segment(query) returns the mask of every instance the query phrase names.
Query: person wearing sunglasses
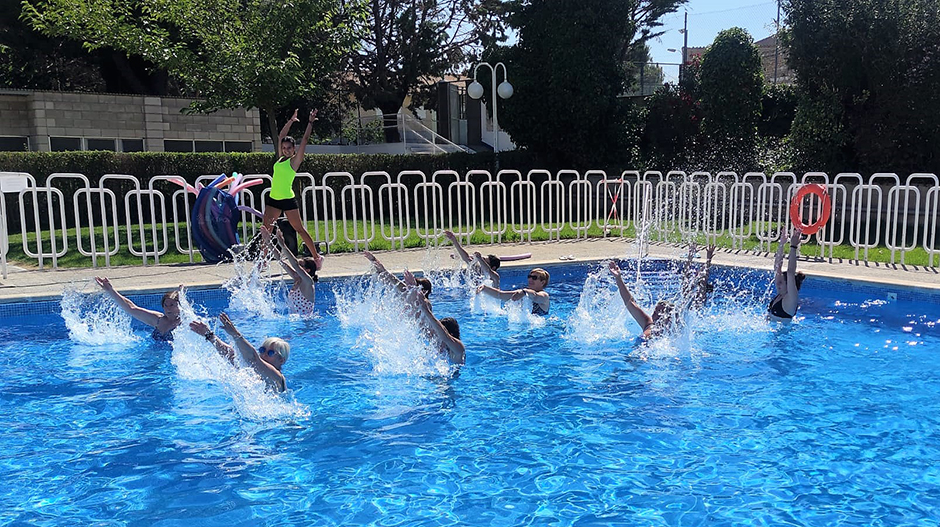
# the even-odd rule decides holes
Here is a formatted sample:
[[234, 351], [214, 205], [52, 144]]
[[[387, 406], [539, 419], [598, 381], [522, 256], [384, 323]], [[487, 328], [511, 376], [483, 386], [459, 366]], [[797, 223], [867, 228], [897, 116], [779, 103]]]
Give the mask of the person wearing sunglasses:
[[234, 347], [218, 338], [205, 322], [197, 320], [190, 323], [190, 329], [203, 337], [215, 346], [216, 350], [234, 365], [236, 351], [261, 377], [270, 389], [279, 392], [286, 391], [286, 380], [281, 370], [288, 359], [290, 354], [290, 345], [280, 338], [270, 337], [263, 341], [260, 348], [256, 349], [237, 329], [226, 313], [220, 313], [219, 320], [224, 331], [233, 338], [235, 343]]
[[95, 277], [96, 283], [116, 302], [119, 307], [133, 318], [153, 328], [151, 336], [157, 342], [168, 342], [173, 340], [172, 331], [181, 324], [180, 311], [180, 292], [183, 286], [166, 293], [161, 300], [162, 312], [146, 309], [138, 306], [132, 301], [114, 289], [108, 278], [104, 277]]
[[539, 315], [548, 315], [550, 307], [550, 298], [548, 293], [544, 290], [548, 283], [550, 278], [549, 272], [541, 268], [535, 268], [528, 273], [527, 280], [527, 287], [515, 290], [505, 291], [486, 285], [478, 286], [477, 293], [483, 293], [501, 300], [507, 300], [516, 301], [528, 297], [532, 302], [532, 314]]
[[478, 273], [485, 279], [490, 279], [494, 288], [498, 289], [500, 286], [500, 276], [497, 271], [501, 265], [501, 261], [497, 256], [490, 254], [485, 257], [479, 252], [475, 252], [472, 258], [462, 246], [454, 233], [448, 230], [444, 230], [443, 233], [451, 242], [456, 252], [460, 257], [470, 268]]

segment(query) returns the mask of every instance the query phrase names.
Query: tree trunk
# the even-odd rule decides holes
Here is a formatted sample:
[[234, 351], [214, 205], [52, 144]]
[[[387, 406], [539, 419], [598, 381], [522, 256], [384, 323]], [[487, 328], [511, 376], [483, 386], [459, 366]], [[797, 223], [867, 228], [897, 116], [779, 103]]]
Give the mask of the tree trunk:
[[399, 134], [397, 113], [401, 106], [401, 102], [396, 103], [386, 102], [378, 105], [383, 114], [383, 127], [386, 143], [396, 143], [401, 142], [401, 135]]
[[277, 128], [276, 117], [275, 113], [276, 109], [271, 106], [263, 108], [267, 116], [269, 131], [274, 147], [275, 154], [278, 155], [279, 150], [278, 137], [279, 131]]

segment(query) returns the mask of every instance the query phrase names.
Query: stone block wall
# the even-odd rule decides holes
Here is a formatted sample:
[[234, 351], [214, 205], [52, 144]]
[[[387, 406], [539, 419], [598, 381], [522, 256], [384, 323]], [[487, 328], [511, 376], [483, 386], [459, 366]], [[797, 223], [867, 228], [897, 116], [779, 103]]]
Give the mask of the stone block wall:
[[50, 137], [83, 138], [82, 144], [87, 144], [87, 139], [97, 138], [143, 140], [145, 151], [164, 152], [164, 140], [221, 141], [234, 141], [251, 144], [251, 151], [261, 151], [261, 133], [258, 109], [221, 110], [211, 114], [182, 114], [181, 110], [189, 106], [191, 99], [107, 94], [31, 91], [12, 91], [0, 93], [0, 136], [29, 136], [32, 151], [51, 151]]

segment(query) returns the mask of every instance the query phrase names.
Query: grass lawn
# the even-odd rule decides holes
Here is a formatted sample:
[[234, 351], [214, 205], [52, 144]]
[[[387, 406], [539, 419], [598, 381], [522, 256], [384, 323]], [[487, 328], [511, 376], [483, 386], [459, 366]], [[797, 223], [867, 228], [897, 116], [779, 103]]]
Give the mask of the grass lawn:
[[[372, 231], [367, 231], [365, 222], [337, 222], [338, 233], [330, 232], [330, 237], [339, 240], [328, 248], [331, 254], [356, 251], [355, 244], [345, 240], [343, 233], [344, 226], [348, 236], [360, 238], [359, 250], [387, 250], [392, 248], [392, 244], [381, 236], [379, 223], [374, 225], [374, 239], [366, 246], [364, 239], [372, 235]], [[60, 268], [80, 268], [93, 266], [91, 257], [82, 255], [76, 246], [76, 229], [68, 229], [67, 234], [68, 252], [57, 260]], [[26, 256], [23, 250], [22, 234], [10, 235], [7, 259], [11, 264], [27, 268], [38, 268], [37, 260]], [[127, 248], [128, 241], [126, 227], [119, 227], [117, 235], [122, 247], [109, 258], [112, 266], [142, 264], [142, 257], [133, 255]], [[190, 263], [190, 254], [178, 252], [174, 240], [173, 226], [169, 223], [167, 230], [169, 248], [166, 253], [160, 256], [160, 263]], [[923, 249], [919, 248], [905, 255], [905, 265], [928, 266], [928, 255]], [[427, 244], [413, 226], [404, 241], [405, 248], [420, 248]], [[841, 245], [833, 248], [833, 259], [855, 260], [855, 249], [849, 245]], [[891, 251], [884, 247], [869, 250], [868, 260], [874, 262], [891, 262]], [[806, 244], [801, 247], [801, 254], [812, 257], [829, 257], [828, 247], [822, 255], [821, 248], [815, 244]], [[315, 239], [319, 228], [319, 239], [326, 238], [326, 222], [308, 222], [308, 230]], [[471, 245], [490, 244], [490, 238], [479, 225], [470, 240]], [[508, 228], [501, 238], [505, 242], [519, 242], [527, 239]], [[743, 241], [743, 249], [752, 251], [760, 249], [760, 241], [753, 235]], [[549, 240], [549, 233], [540, 225], [531, 235], [533, 241]], [[717, 245], [722, 248], [732, 248], [732, 239], [727, 233], [717, 238]], [[567, 224], [560, 231], [561, 239], [576, 239], [576, 232]], [[589, 238], [599, 238], [604, 236], [602, 229], [592, 224], [586, 233]], [[104, 246], [101, 227], [95, 229], [95, 243], [100, 252]], [[82, 228], [83, 249], [90, 251], [89, 228]], [[141, 246], [139, 232], [136, 226], [132, 233], [134, 248], [139, 251]], [[186, 246], [186, 224], [179, 224], [180, 245]], [[679, 235], [656, 240], [679, 244], [684, 243]], [[385, 225], [385, 235], [399, 235], [402, 230]], [[623, 237], [634, 238], [636, 234], [634, 227], [623, 229]], [[27, 241], [35, 252], [35, 233], [27, 233]], [[43, 236], [44, 251], [50, 251], [51, 247], [47, 232]], [[622, 231], [618, 228], [610, 231], [607, 237], [619, 237]], [[202, 262], [201, 256], [197, 249], [193, 257], [193, 262]], [[152, 237], [151, 225], [145, 225], [145, 236]], [[97, 263], [100, 267], [105, 265], [105, 257], [99, 256]], [[163, 249], [162, 230], [158, 230], [159, 245]], [[705, 235], [699, 235], [697, 241], [700, 245], [706, 242]], [[114, 247], [115, 234], [111, 230], [110, 247]], [[60, 232], [57, 243], [61, 252], [62, 236]], [[559, 237], [558, 232], [551, 232], [552, 240]], [[401, 241], [395, 241], [395, 248], [401, 248]], [[44, 264], [51, 266], [51, 259], [45, 259]], [[442, 237], [440, 243], [444, 245], [449, 243]], [[934, 263], [940, 263], [940, 257], [934, 257]], [[895, 258], [896, 263], [900, 263], [900, 253]], [[558, 225], [551, 225], [549, 229], [555, 229]]]

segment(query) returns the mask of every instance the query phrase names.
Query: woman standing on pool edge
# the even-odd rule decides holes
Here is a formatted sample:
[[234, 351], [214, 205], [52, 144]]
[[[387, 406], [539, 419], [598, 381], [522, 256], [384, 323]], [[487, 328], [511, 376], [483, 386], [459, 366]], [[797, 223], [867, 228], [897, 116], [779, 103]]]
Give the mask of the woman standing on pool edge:
[[313, 122], [317, 119], [317, 110], [311, 110], [307, 126], [300, 147], [296, 149], [294, 138], [288, 135], [293, 122], [299, 122], [297, 115], [299, 110], [295, 110], [294, 114], [281, 130], [278, 139], [278, 161], [274, 164], [271, 191], [265, 199], [265, 206], [263, 218], [263, 226], [270, 230], [274, 222], [283, 212], [292, 226], [301, 236], [312, 257], [316, 260], [318, 269], [322, 267], [322, 260], [312, 239], [305, 226], [298, 210], [298, 206], [292, 186], [297, 170], [303, 161], [305, 149], [312, 131]]

